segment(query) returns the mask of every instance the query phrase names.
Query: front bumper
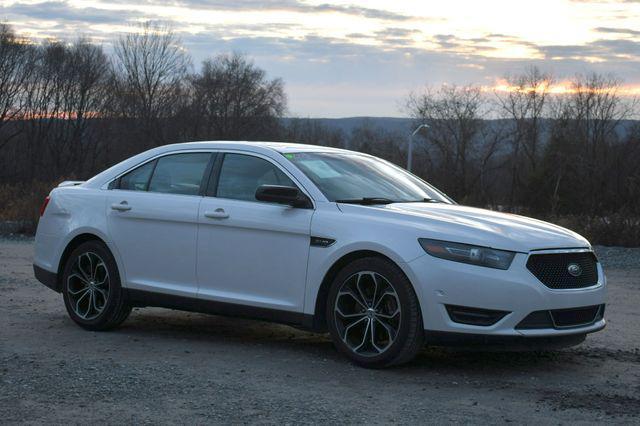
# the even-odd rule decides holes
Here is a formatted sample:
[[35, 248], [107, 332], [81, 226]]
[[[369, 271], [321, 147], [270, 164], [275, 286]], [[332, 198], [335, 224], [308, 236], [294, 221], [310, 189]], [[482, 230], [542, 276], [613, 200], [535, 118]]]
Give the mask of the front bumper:
[[525, 336], [502, 336], [478, 334], [425, 331], [425, 340], [429, 346], [436, 346], [455, 347], [467, 349], [479, 349], [483, 351], [521, 351], [544, 350], [554, 350], [574, 346], [583, 342], [586, 338], [586, 334], [577, 334], [554, 336], [541, 336], [537, 337]]
[[[425, 332], [434, 334], [452, 333], [459, 335], [518, 337], [545, 337], [582, 335], [600, 330], [606, 326], [605, 318], [600, 318], [589, 324], [575, 327], [523, 329], [515, 327], [528, 315], [537, 311], [567, 309], [605, 304], [606, 294], [606, 280], [601, 266], [598, 262], [598, 281], [596, 285], [587, 288], [558, 290], [547, 287], [525, 267], [529, 254], [517, 253], [509, 270], [501, 270], [460, 263], [437, 258], [426, 254], [406, 264], [409, 277], [415, 285], [420, 301]], [[446, 305], [469, 307], [507, 312], [502, 318], [492, 325], [473, 325], [454, 322], [447, 311]]]

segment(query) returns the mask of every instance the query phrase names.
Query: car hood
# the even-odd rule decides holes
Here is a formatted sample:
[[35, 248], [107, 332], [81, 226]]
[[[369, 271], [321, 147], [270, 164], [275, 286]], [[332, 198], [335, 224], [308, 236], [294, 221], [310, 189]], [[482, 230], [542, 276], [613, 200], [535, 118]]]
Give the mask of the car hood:
[[[578, 234], [565, 228], [542, 221], [522, 216], [477, 208], [439, 203], [394, 203], [376, 207], [392, 220], [397, 220], [403, 224], [417, 227], [421, 237], [486, 246], [498, 249], [522, 252], [539, 249], [544, 249], [590, 247], [589, 242]], [[350, 205], [349, 207], [362, 208], [368, 207]]]

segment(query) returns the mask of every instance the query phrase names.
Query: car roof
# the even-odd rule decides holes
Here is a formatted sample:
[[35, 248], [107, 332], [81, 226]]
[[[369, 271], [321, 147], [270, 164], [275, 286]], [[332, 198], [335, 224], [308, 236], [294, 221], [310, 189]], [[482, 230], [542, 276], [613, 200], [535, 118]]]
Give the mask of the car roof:
[[235, 149], [250, 148], [254, 149], [259, 148], [266, 149], [282, 153], [313, 152], [351, 152], [343, 149], [324, 146], [284, 142], [254, 141], [200, 141], [198, 142], [189, 142], [167, 145], [163, 147], [168, 151], [183, 149]]
[[187, 142], [160, 146], [131, 157], [115, 165], [93, 177], [83, 184], [84, 187], [101, 187], [117, 175], [156, 155], [162, 155], [176, 151], [191, 150], [230, 150], [247, 151], [267, 155], [272, 155], [276, 153], [321, 152], [348, 153], [353, 151], [322, 146], [291, 143], [284, 142], [244, 141], [202, 141], [198, 142]]

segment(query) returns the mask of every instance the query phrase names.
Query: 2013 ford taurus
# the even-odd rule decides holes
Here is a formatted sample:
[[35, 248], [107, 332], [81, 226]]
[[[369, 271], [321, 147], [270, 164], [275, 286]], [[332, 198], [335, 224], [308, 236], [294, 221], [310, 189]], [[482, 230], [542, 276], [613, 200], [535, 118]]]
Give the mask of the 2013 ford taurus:
[[85, 182], [64, 182], [45, 199], [37, 231], [34, 270], [38, 280], [62, 294], [68, 314], [81, 328], [106, 331], [124, 322], [133, 307], [154, 306], [275, 321], [317, 331], [329, 331], [336, 347], [358, 364], [369, 367], [383, 367], [410, 361], [425, 344], [483, 341], [523, 344], [542, 340], [566, 345], [580, 343], [587, 334], [604, 328], [605, 274], [588, 241], [572, 231], [530, 218], [458, 205], [436, 188], [389, 162], [364, 154], [339, 149], [283, 143], [203, 142], [163, 146], [127, 159]]

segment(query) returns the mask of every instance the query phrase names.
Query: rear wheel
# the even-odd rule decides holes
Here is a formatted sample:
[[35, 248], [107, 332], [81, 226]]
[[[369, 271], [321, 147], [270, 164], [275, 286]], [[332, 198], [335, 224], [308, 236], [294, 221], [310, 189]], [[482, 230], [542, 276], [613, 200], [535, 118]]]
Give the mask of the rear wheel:
[[417, 298], [409, 281], [400, 269], [394, 263], [382, 258], [372, 257], [357, 260], [348, 265], [336, 276], [329, 293], [326, 316], [334, 345], [356, 363], [365, 367], [378, 368], [409, 362], [423, 346], [423, 327]]
[[131, 311], [131, 307], [126, 300], [126, 296], [120, 284], [119, 274], [115, 260], [107, 247], [101, 241], [90, 241], [82, 244], [72, 251], [68, 258], [63, 271], [62, 280], [62, 290], [65, 306], [69, 315], [77, 324], [86, 329], [98, 331], [112, 329], [119, 325], [127, 318]]

